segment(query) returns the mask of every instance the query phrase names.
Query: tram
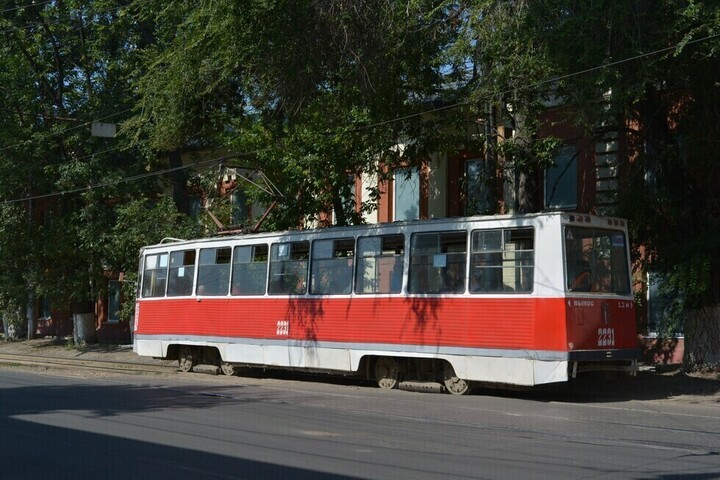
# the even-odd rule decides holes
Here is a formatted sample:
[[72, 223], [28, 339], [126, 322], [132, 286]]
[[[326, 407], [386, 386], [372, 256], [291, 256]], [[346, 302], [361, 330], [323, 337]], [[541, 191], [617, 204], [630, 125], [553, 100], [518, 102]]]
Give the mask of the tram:
[[605, 369], [636, 373], [639, 354], [631, 277], [627, 226], [625, 220], [575, 213], [549, 213], [452, 218], [184, 240], [169, 239], [141, 250], [133, 345], [138, 355], [178, 360], [183, 372], [201, 363], [215, 365], [228, 375], [243, 366], [277, 367], [362, 375], [375, 380], [381, 388], [395, 388], [402, 381], [439, 382], [449, 394], [467, 394], [474, 381], [527, 386], [566, 381], [587, 370]]

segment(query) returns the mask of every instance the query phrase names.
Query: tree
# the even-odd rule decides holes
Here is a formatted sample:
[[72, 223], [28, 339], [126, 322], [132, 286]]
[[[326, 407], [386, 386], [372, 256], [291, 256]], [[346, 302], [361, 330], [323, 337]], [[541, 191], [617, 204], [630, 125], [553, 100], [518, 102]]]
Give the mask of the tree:
[[301, 219], [317, 219], [318, 213], [334, 211], [339, 224], [361, 221], [350, 193], [349, 177], [363, 174], [384, 175], [389, 167], [400, 162], [397, 145], [412, 137], [404, 161], [416, 161], [438, 145], [437, 126], [419, 115], [437, 94], [442, 78], [440, 53], [451, 39], [453, 31], [446, 24], [447, 11], [428, 1], [399, 2], [393, 1], [353, 2], [345, 0], [298, 2], [277, 1], [257, 2], [247, 5], [177, 0], [160, 8], [157, 2], [136, 2], [144, 18], [156, 25], [157, 44], [145, 52], [147, 64], [138, 84], [143, 109], [131, 125], [142, 139], [145, 134], [152, 149], [170, 151], [191, 145], [220, 146], [251, 154], [246, 161], [263, 170], [289, 196], [298, 200], [279, 209], [274, 216], [275, 227], [296, 226]]
[[[532, 178], [534, 172], [550, 163], [554, 144], [537, 142], [537, 122], [549, 98], [562, 99], [571, 118], [566, 119], [598, 141], [609, 130], [621, 131], [629, 150], [622, 164], [624, 181], [618, 197], [617, 214], [630, 219], [639, 279], [651, 270], [663, 278], [664, 291], [673, 296], [681, 314], [674, 319], [675, 324], [685, 322], [687, 365], [720, 364], [720, 255], [718, 239], [720, 160], [716, 117], [720, 92], [717, 87], [720, 8], [696, 1], [573, 2], [562, 0], [533, 1], [511, 0], [491, 0], [470, 2], [451, 2], [461, 20], [459, 41], [451, 49], [457, 69], [468, 79], [467, 88], [477, 101], [493, 105], [493, 110], [504, 114], [490, 123], [509, 120], [517, 130], [514, 141], [500, 143], [507, 165], [522, 177]], [[517, 201], [520, 211], [534, 208], [531, 202]], [[531, 189], [519, 198], [533, 198]], [[503, 105], [512, 105], [512, 111], [503, 111]]]
[[[720, 155], [716, 117], [720, 99], [717, 83], [720, 11], [717, 7], [697, 2], [652, 2], [639, 0], [621, 5], [611, 1], [567, 4], [560, 10], [567, 13], [555, 22], [558, 32], [553, 41], [553, 50], [566, 71], [591, 71], [563, 80], [563, 92], [577, 107], [582, 119], [597, 129], [601, 125], [626, 126], [625, 133], [630, 150], [624, 166], [626, 181], [619, 196], [618, 214], [630, 218], [638, 265], [643, 275], [650, 270], [663, 278], [663, 289], [680, 308], [672, 323], [685, 325], [686, 365], [720, 365], [720, 248], [718, 241], [720, 206], [717, 187], [720, 181]], [[564, 42], [570, 33], [575, 34], [576, 42]], [[597, 101], [603, 93], [605, 100], [601, 105]]]
[[[135, 98], [128, 82], [135, 67], [137, 49], [148, 39], [142, 27], [129, 13], [126, 2], [109, 0], [88, 2], [70, 1], [18, 5], [8, 1], [1, 3], [0, 34], [3, 38], [0, 55], [3, 95], [0, 99], [0, 136], [3, 146], [0, 152], [1, 198], [16, 208], [5, 212], [23, 219], [26, 235], [12, 237], [10, 230], [2, 239], [3, 250], [14, 252], [7, 261], [15, 264], [8, 278], [20, 278], [30, 293], [24, 302], [32, 309], [38, 295], [46, 296], [58, 310], [71, 305], [73, 313], [82, 315], [92, 312], [92, 302], [103, 288], [103, 273], [129, 264], [111, 258], [110, 248], [117, 239], [109, 233], [124, 234], [114, 229], [117, 206], [131, 200], [157, 196], [162, 186], [154, 178], [130, 183], [123, 180], [146, 172], [151, 162], [142, 151], [129, 148], [122, 138], [109, 139], [90, 136], [90, 123], [97, 120], [119, 122], [128, 117]], [[17, 296], [5, 281], [0, 295]], [[26, 211], [21, 218], [18, 209]]]
[[[554, 152], [560, 142], [554, 138], [538, 138], [537, 131], [547, 100], [555, 94], [553, 83], [548, 81], [560, 71], [548, 53], [549, 46], [545, 37], [548, 27], [546, 2], [498, 0], [483, 0], [468, 2], [449, 2], [457, 20], [458, 40], [448, 49], [447, 60], [452, 69], [451, 77], [459, 80], [457, 94], [477, 105], [477, 114], [484, 122], [485, 166], [482, 173], [488, 188], [487, 211], [477, 213], [498, 213], [503, 206], [498, 192], [503, 189], [499, 182], [508, 181], [512, 184], [513, 197], [505, 208], [517, 212], [534, 212], [542, 209], [538, 176], [543, 168], [552, 165]], [[498, 142], [500, 125], [510, 125], [513, 135]], [[510, 179], [505, 181], [497, 175], [498, 169], [506, 170]]]

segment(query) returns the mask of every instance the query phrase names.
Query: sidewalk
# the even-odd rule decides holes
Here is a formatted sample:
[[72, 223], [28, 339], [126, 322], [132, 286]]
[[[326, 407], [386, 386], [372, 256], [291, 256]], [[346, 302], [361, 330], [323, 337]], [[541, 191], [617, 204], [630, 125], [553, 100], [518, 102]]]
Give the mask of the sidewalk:
[[146, 365], [159, 365], [176, 364], [176, 361], [162, 360], [140, 356], [134, 353], [131, 345], [93, 344], [78, 346], [66, 343], [66, 339], [48, 338], [28, 340], [14, 340], [10, 341], [0, 340], [0, 354], [13, 354], [57, 358], [70, 358], [82, 360], [98, 360], [125, 363], [132, 363]]

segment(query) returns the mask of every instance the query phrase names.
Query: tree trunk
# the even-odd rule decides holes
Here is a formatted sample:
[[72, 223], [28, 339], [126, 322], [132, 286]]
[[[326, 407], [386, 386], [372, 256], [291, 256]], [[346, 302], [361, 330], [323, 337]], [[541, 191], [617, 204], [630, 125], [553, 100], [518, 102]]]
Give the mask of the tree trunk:
[[171, 169], [174, 169], [171, 174], [172, 190], [173, 199], [179, 212], [189, 214], [187, 187], [187, 176], [185, 170], [181, 169], [182, 165], [182, 158], [180, 150], [175, 150], [169, 153], [169, 165]]
[[519, 108], [513, 117], [513, 125], [515, 129], [514, 140], [526, 153], [520, 158], [513, 159], [515, 166], [515, 211], [518, 213], [533, 213], [541, 210], [541, 205], [538, 199], [537, 168], [535, 159], [531, 158], [532, 133], [528, 127], [525, 113]]
[[28, 302], [26, 308], [27, 332], [27, 339], [30, 340], [35, 338], [36, 328], [35, 320], [36, 318], [36, 311], [35, 306], [36, 298], [34, 290], [30, 287], [28, 294]]
[[95, 325], [94, 304], [89, 301], [87, 302], [78, 302], [73, 305], [73, 327], [74, 341], [76, 344], [83, 345], [89, 343], [94, 343], [97, 341]]
[[685, 320], [685, 339], [684, 362], [686, 367], [692, 369], [709, 367], [714, 368], [720, 368], [720, 304], [688, 311]]
[[520, 172], [517, 177], [518, 180], [516, 186], [517, 213], [533, 213], [540, 210], [537, 200], [537, 192], [538, 188], [534, 173]]

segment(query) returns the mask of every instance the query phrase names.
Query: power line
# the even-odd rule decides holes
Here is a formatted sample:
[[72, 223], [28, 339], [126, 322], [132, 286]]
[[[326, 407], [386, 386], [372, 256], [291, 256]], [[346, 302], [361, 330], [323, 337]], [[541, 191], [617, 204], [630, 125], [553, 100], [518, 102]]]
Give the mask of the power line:
[[36, 7], [42, 5], [52, 3], [56, 0], [45, 0], [47, 1], [38, 2], [34, 2], [30, 4], [22, 5], [10, 8], [0, 11], [0, 13], [6, 13], [23, 9], [32, 7]]
[[[97, 122], [118, 116], [128, 112], [132, 111], [132, 107], [124, 110], [110, 114], [104, 117], [99, 118], [95, 120], [84, 122], [72, 127], [67, 128], [62, 130], [62, 132], [49, 133], [49, 136], [54, 137], [61, 136], [68, 132], [85, 127], [92, 125], [92, 123]], [[42, 140], [26, 140], [15, 144], [3, 147], [0, 147], [0, 152], [10, 149], [18, 147], [24, 145], [31, 144]]]
[[[37, 199], [46, 198], [81, 192], [136, 181], [150, 177], [164, 175], [175, 171], [198, 167], [213, 163], [218, 163], [226, 159], [244, 155], [249, 155], [261, 151], [257, 151], [220, 158], [145, 174], [123, 178], [108, 182], [100, 183], [81, 188], [48, 194], [27, 197], [20, 199], [7, 200], [0, 203], [6, 204], [23, 202]], [[522, 90], [530, 90], [541, 86], [606, 68], [615, 66], [673, 50], [677, 50], [681, 43], [613, 62], [608, 63], [565, 75], [540, 81], [522, 88]], [[358, 132], [428, 114], [452, 109], [471, 104], [471, 101], [464, 101], [419, 112], [360, 127], [350, 132]], [[694, 44], [720, 37], [720, 33], [685, 42], [684, 45]], [[512, 93], [518, 88], [488, 95], [488, 97]], [[66, 129], [62, 133], [91, 124], [91, 121], [80, 125]], [[131, 110], [127, 108], [126, 110], [105, 117], [99, 120], [107, 119]], [[85, 158], [115, 150], [118, 148], [88, 155], [81, 158]], [[0, 151], [20, 145], [27, 142], [23, 142], [12, 146], [0, 148]]]
[[530, 90], [538, 88], [544, 85], [558, 82], [567, 79], [638, 60], [644, 58], [675, 50], [682, 44], [684, 46], [698, 43], [714, 39], [720, 37], [720, 34], [715, 34], [685, 42], [679, 42], [673, 46], [663, 48], [612, 62], [607, 63], [568, 74], [539, 81], [533, 84], [486, 95], [476, 100], [460, 102], [414, 113], [408, 115], [374, 123], [355, 128], [345, 133], [352, 133], [359, 132], [402, 121], [425, 115], [469, 105], [478, 101], [488, 100], [495, 96], [500, 96], [512, 93], [521, 90]]
[[6, 200], [0, 203], [5, 205], [61, 196], [90, 191], [97, 189], [133, 182], [192, 168], [199, 168], [207, 166], [213, 166], [231, 158], [235, 158], [239, 155], [231, 155], [211, 159], [153, 172], [146, 173], [104, 182], [89, 185], [85, 187], [80, 187], [73, 189], [50, 193], [37, 195], [14, 199]]

